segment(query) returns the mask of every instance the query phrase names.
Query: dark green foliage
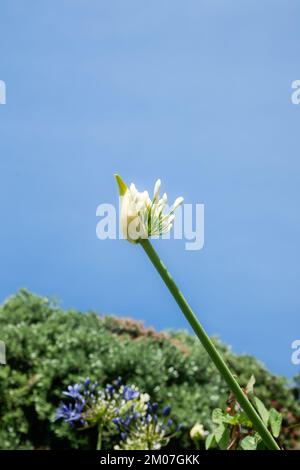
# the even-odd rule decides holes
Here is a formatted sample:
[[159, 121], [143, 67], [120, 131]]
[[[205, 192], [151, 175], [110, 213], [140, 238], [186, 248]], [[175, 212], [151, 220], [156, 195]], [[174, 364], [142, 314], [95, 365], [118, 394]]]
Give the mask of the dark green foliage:
[[[53, 422], [54, 412], [59, 404], [62, 390], [68, 385], [82, 380], [87, 376], [103, 385], [119, 376], [126, 382], [134, 383], [162, 405], [170, 404], [177, 419], [185, 425], [179, 445], [192, 448], [188, 430], [197, 422], [201, 422], [206, 429], [211, 429], [211, 411], [217, 407], [224, 408], [228, 390], [196, 338], [183, 332], [163, 334], [145, 328], [137, 322], [130, 320], [122, 320], [112, 317], [100, 317], [94, 313], [81, 314], [75, 311], [64, 312], [48, 300], [23, 290], [8, 300], [0, 307], [0, 339], [6, 343], [7, 355], [7, 365], [0, 367], [0, 449], [29, 448], [94, 448], [96, 437], [93, 430], [88, 433], [74, 432], [61, 422]], [[287, 386], [284, 379], [272, 375], [252, 357], [232, 355], [223, 345], [219, 344], [227, 360], [235, 371], [241, 384], [245, 386], [252, 373], [256, 378], [256, 392], [266, 405], [281, 409], [285, 418], [300, 422], [300, 407], [293, 393]], [[286, 432], [286, 445], [292, 447], [290, 435]]]

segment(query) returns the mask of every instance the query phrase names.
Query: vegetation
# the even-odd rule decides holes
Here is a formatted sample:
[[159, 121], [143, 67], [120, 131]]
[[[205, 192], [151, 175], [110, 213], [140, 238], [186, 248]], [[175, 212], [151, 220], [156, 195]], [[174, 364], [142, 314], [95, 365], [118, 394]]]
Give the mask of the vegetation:
[[[170, 405], [175, 424], [184, 424], [181, 430], [168, 444], [192, 449], [195, 444], [190, 435], [190, 429], [198, 422], [209, 432], [213, 432], [212, 412], [215, 408], [226, 409], [228, 390], [196, 338], [184, 332], [159, 333], [133, 320], [98, 315], [92, 312], [83, 314], [75, 311], [64, 311], [55, 303], [22, 290], [5, 302], [0, 308], [0, 337], [6, 344], [8, 365], [0, 366], [0, 449], [75, 448], [96, 448], [97, 432], [94, 428], [78, 433], [63, 421], [54, 422], [56, 411], [60, 404], [62, 390], [66, 390], [68, 385], [84, 381], [87, 377], [103, 386], [121, 376], [124, 383], [134, 384], [162, 407]], [[251, 374], [256, 377], [255, 394], [268, 408], [273, 408], [283, 414], [281, 441], [288, 448], [299, 447], [300, 429], [297, 425], [300, 421], [299, 388], [288, 386], [286, 379], [271, 374], [252, 356], [236, 356], [227, 347], [215, 340], [242, 386], [246, 387]]]
[[[231, 394], [228, 400], [228, 405], [225, 412], [218, 408], [213, 411], [212, 415], [213, 431], [207, 435], [205, 445], [206, 449], [215, 448], [219, 448], [223, 450], [266, 450], [266, 447], [259, 433], [253, 428], [253, 424], [240, 406], [235, 397]], [[266, 426], [272, 434], [275, 439], [279, 438], [281, 432], [282, 416], [275, 408], [267, 409], [262, 401], [256, 396], [254, 391], [255, 377], [252, 375], [246, 387], [243, 391], [248, 397]], [[279, 448], [282, 448], [282, 442]]]

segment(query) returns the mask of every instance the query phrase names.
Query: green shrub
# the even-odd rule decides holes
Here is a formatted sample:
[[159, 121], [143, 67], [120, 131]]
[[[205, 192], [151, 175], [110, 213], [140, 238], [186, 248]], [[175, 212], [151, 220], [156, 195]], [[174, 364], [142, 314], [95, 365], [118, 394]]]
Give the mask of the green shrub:
[[[193, 446], [188, 430], [197, 422], [202, 422], [206, 429], [211, 429], [211, 412], [216, 407], [223, 408], [229, 391], [196, 338], [184, 332], [159, 333], [131, 320], [122, 320], [115, 317], [101, 317], [92, 312], [83, 314], [75, 311], [64, 311], [47, 299], [22, 290], [5, 302], [0, 308], [0, 339], [6, 343], [8, 365], [0, 366], [0, 449], [43, 448], [95, 448], [96, 432], [76, 433], [63, 423], [54, 423], [53, 418], [61, 397], [61, 391], [70, 384], [83, 380], [88, 376], [103, 385], [121, 375], [124, 382], [134, 383], [150, 395], [152, 399], [163, 405], [170, 404], [177, 420], [185, 425], [178, 442], [170, 443], [189, 448]], [[223, 345], [218, 342], [218, 346], [223, 350], [225, 358], [236, 373], [241, 385], [245, 385], [252, 373], [257, 378], [256, 393], [268, 406], [272, 406], [284, 413], [284, 427], [300, 421], [300, 407], [293, 390], [288, 387], [285, 379], [271, 374], [251, 356], [235, 356]], [[289, 448], [294, 446], [297, 433], [286, 431], [286, 444]]]

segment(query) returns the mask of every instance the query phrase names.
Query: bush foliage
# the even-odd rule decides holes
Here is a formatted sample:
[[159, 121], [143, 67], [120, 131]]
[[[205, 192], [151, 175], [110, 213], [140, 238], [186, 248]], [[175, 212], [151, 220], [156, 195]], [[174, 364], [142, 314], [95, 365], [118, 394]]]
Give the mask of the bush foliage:
[[[98, 315], [92, 312], [83, 314], [72, 310], [64, 311], [48, 299], [34, 295], [24, 289], [5, 302], [0, 308], [0, 339], [6, 343], [7, 355], [7, 365], [0, 367], [0, 449], [28, 449], [95, 448], [95, 431], [76, 433], [63, 423], [53, 421], [56, 409], [60, 403], [61, 393], [69, 384], [83, 381], [87, 376], [103, 385], [121, 376], [124, 382], [133, 383], [150, 395], [152, 399], [162, 405], [170, 404], [174, 415], [179, 422], [185, 424], [178, 441], [170, 444], [192, 449], [193, 444], [189, 436], [189, 430], [197, 422], [202, 423], [207, 430], [211, 430], [211, 412], [216, 407], [224, 408], [229, 391], [196, 338], [184, 332], [159, 333], [133, 320]], [[283, 413], [283, 429], [286, 448], [294, 448], [297, 444], [299, 428], [291, 426], [300, 422], [300, 408], [297, 396], [297, 388], [292, 389], [282, 377], [274, 376], [251, 356], [237, 356], [216, 339], [224, 354], [225, 358], [236, 374], [241, 385], [245, 386], [252, 373], [256, 378], [256, 393], [267, 406], [271, 406]]]

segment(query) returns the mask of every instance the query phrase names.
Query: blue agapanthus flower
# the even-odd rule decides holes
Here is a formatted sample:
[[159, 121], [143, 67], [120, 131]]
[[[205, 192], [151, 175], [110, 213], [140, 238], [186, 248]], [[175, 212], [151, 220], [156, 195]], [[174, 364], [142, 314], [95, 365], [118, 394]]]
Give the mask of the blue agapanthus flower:
[[122, 421], [120, 417], [115, 417], [117, 418], [113, 418], [112, 422], [113, 422], [119, 429], [122, 423]]
[[169, 406], [165, 406], [162, 411], [163, 416], [169, 416], [171, 411], [171, 407]]
[[139, 392], [135, 390], [131, 387], [129, 385], [125, 385], [123, 391], [123, 397], [125, 400], [126, 401], [130, 401], [135, 399], [139, 397]]
[[88, 377], [87, 377], [84, 382], [84, 385], [85, 389], [88, 388], [91, 382], [90, 378]]
[[56, 420], [61, 419], [70, 424], [74, 424], [74, 422], [81, 421], [82, 419], [83, 404], [77, 402], [74, 404], [69, 404], [61, 403], [61, 404], [56, 413], [56, 417], [55, 418]]
[[158, 403], [154, 402], [155, 403], [148, 402], [147, 407], [147, 414], [153, 414], [157, 411], [158, 407]]
[[87, 401], [91, 402], [95, 402], [95, 397], [92, 391], [95, 384], [91, 384], [90, 378], [86, 378], [82, 386], [81, 384], [68, 385], [67, 390], [62, 392], [64, 396], [66, 396], [73, 401], [67, 404], [62, 402], [56, 412], [55, 420], [63, 419], [66, 422], [73, 426], [75, 422], [80, 422], [80, 424], [86, 424], [84, 417], [84, 409]]
[[76, 384], [74, 385], [70, 385], [68, 386], [67, 391], [63, 391], [63, 394], [76, 400], [76, 399], [80, 399], [82, 398], [81, 391], [82, 387], [80, 384]]
[[115, 387], [111, 384], [107, 384], [105, 388], [105, 390], [109, 396], [110, 397], [112, 397], [114, 395], [115, 391]]
[[116, 387], [119, 388], [122, 384], [122, 378], [119, 376], [115, 381], [115, 383], [114, 381]]

